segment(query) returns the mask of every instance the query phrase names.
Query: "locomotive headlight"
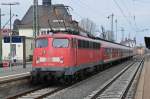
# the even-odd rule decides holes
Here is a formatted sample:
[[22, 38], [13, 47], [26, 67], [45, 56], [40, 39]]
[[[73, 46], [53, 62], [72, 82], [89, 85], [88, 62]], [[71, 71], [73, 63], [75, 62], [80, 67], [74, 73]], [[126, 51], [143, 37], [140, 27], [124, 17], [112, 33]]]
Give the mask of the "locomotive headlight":
[[52, 57], [51, 60], [52, 62], [56, 62], [63, 63], [63, 58], [61, 57]]
[[38, 61], [42, 62], [46, 62], [47, 59], [44, 57], [40, 57], [40, 60]]
[[61, 63], [65, 62], [63, 61], [63, 57], [60, 58], [60, 63]]
[[36, 63], [37, 65], [40, 61], [39, 62], [39, 57], [37, 57], [36, 59]]
[[36, 63], [45, 62], [46, 62], [47, 59], [44, 57], [37, 57], [36, 62]]

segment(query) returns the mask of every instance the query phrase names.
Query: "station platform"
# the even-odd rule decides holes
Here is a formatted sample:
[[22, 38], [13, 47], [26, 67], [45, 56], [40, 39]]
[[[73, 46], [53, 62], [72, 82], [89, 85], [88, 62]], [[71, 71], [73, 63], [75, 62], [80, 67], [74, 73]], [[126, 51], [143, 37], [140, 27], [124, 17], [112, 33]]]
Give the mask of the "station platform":
[[23, 65], [19, 65], [10, 67], [4, 67], [0, 68], [0, 81], [4, 81], [3, 80], [17, 76], [20, 76], [26, 74], [30, 72], [32, 68], [32, 64], [30, 63], [29, 62], [26, 66], [26, 68], [23, 68]]
[[142, 72], [140, 76], [139, 81], [137, 87], [137, 89], [135, 95], [135, 99], [150, 99], [150, 55], [147, 55], [145, 58], [145, 60]]

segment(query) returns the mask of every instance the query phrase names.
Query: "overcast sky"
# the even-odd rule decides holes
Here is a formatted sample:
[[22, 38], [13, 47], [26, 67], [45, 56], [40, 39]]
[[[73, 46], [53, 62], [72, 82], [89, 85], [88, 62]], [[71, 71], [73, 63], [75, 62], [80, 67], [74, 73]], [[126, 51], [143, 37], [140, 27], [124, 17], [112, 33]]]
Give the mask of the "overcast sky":
[[[73, 18], [79, 21], [80, 20], [83, 18], [88, 18], [95, 22], [100, 29], [101, 24], [102, 25], [108, 30], [110, 30], [110, 20], [106, 17], [113, 13], [114, 13], [115, 17], [113, 18], [118, 20], [118, 41], [122, 40], [121, 39], [121, 28], [122, 26], [125, 30], [124, 35], [128, 37], [130, 32], [130, 37], [132, 37], [136, 36], [138, 44], [139, 43], [143, 43], [144, 45], [144, 36], [150, 36], [150, 30], [143, 32], [141, 32], [141, 30], [150, 29], [150, 0], [53, 0], [52, 3], [55, 4], [64, 4], [72, 7], [73, 9], [74, 10], [70, 9], [70, 12], [73, 16]], [[12, 11], [13, 13], [18, 15], [18, 17], [16, 18], [22, 19], [22, 18], [26, 12], [33, 3], [33, 0], [0, 0], [0, 4], [2, 3], [13, 2], [19, 2], [20, 4], [21, 5], [14, 6], [12, 7]], [[0, 9], [1, 7], [2, 9], [2, 13], [6, 14], [6, 15], [2, 17], [2, 26], [8, 21], [9, 17], [9, 7], [7, 6], [0, 5]], [[39, 4], [42, 4], [42, 0], [39, 0]]]

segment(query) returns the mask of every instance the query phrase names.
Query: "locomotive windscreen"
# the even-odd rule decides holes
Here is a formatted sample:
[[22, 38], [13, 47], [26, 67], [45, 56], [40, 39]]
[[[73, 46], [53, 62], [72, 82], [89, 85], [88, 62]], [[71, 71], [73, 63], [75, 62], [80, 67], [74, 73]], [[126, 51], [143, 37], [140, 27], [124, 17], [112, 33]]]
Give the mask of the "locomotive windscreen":
[[48, 39], [43, 38], [41, 39], [37, 39], [36, 42], [36, 48], [43, 48], [48, 46]]
[[68, 39], [64, 39], [58, 38], [56, 40], [56, 37], [53, 41], [53, 47], [58, 48], [67, 48], [69, 44], [69, 40]]
[[145, 44], [148, 49], [150, 49], [150, 37], [146, 37], [144, 38], [145, 40]]

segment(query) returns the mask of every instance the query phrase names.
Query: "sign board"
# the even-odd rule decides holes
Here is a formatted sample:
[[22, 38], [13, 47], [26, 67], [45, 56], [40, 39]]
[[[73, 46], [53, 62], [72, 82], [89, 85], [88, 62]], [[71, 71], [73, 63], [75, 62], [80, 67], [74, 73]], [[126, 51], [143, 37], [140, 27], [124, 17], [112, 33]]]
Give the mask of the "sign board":
[[[24, 37], [22, 36], [12, 36], [11, 39], [12, 39], [12, 43], [23, 43], [23, 41]], [[5, 38], [4, 36], [4, 43], [10, 43], [10, 36], [6, 36]]]

